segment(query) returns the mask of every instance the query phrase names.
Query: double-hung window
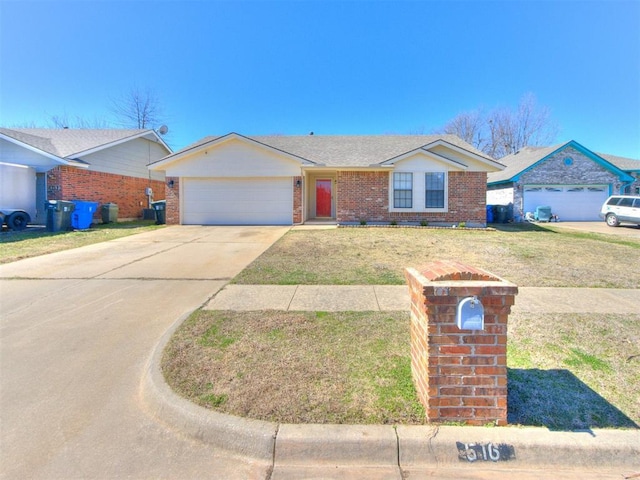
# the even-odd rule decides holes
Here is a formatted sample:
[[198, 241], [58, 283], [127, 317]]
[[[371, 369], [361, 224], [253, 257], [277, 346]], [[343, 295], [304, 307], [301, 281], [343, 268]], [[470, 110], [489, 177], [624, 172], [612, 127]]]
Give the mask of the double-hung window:
[[413, 174], [405, 172], [394, 172], [393, 177], [393, 208], [412, 208], [413, 204]]
[[445, 208], [445, 172], [427, 172], [425, 175], [425, 208]]

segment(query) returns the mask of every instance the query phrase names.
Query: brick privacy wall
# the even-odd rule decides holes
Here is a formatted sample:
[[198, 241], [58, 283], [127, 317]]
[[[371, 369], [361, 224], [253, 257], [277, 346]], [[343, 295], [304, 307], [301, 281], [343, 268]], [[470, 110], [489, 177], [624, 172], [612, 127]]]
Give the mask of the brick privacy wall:
[[95, 221], [101, 218], [101, 205], [112, 202], [118, 205], [118, 218], [142, 218], [142, 209], [147, 208], [148, 198], [145, 194], [146, 187], [152, 187], [154, 194], [154, 200], [164, 200], [165, 189], [164, 182], [160, 181], [93, 171], [67, 166], [59, 166], [47, 172], [47, 198], [51, 200], [81, 200], [98, 202], [99, 206], [94, 216]]
[[[435, 423], [451, 421], [462, 422], [468, 425], [507, 424], [507, 378], [506, 355], [508, 316], [518, 290], [516, 286], [481, 270], [456, 262], [435, 262], [419, 270], [407, 267], [405, 274], [409, 287], [411, 299], [411, 343], [412, 375], [421, 402], [425, 408], [428, 420]], [[473, 295], [477, 296], [484, 308], [485, 329], [481, 331], [459, 330], [456, 324], [456, 312], [459, 301]]]
[[430, 212], [389, 212], [389, 172], [338, 171], [336, 182], [336, 221], [341, 222], [357, 222], [364, 220], [371, 222], [388, 222], [393, 220], [397, 221], [418, 222], [422, 221], [433, 222], [453, 223], [464, 222], [484, 225], [486, 221], [486, 172], [448, 172], [448, 212], [444, 213]]
[[[165, 193], [166, 205], [166, 225], [176, 225], [180, 224], [180, 186], [179, 177], [166, 177]], [[167, 184], [172, 180], [175, 184], [170, 188]]]
[[[296, 224], [302, 223], [303, 219], [303, 207], [302, 196], [304, 188], [303, 180], [301, 176], [296, 176], [292, 178], [293, 186], [293, 223]], [[299, 181], [300, 183], [300, 187], [297, 187], [295, 183]]]

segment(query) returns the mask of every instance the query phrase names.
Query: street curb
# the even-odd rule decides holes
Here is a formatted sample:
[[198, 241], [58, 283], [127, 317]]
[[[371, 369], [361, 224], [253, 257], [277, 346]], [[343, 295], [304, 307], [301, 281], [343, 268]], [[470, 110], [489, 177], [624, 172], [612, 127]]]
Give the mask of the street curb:
[[398, 466], [398, 440], [394, 427], [387, 425], [347, 425], [325, 424], [284, 424], [280, 426], [276, 442], [275, 466], [318, 466], [327, 465], [381, 467]]
[[[399, 463], [404, 467], [426, 466], [430, 465], [449, 466], [487, 462], [507, 468], [623, 468], [640, 469], [640, 430], [619, 430], [601, 429], [575, 432], [553, 431], [538, 427], [476, 427], [454, 426], [428, 427], [422, 426], [398, 426], [399, 450]], [[511, 451], [512, 457], [499, 458], [498, 449]], [[478, 454], [464, 455], [474, 446]], [[491, 459], [491, 453], [495, 454]]]
[[166, 382], [161, 370], [161, 362], [163, 351], [177, 328], [188, 318], [189, 313], [176, 321], [165, 333], [155, 348], [145, 370], [141, 387], [141, 397], [152, 414], [170, 426], [190, 436], [234, 455], [272, 462], [278, 425], [274, 423], [232, 416], [208, 410], [185, 399], [173, 392]]
[[[567, 468], [625, 468], [640, 471], [640, 429], [628, 430], [601, 429], [575, 432], [558, 432], [539, 427], [495, 427], [356, 425], [280, 424], [226, 415], [200, 407], [174, 393], [165, 381], [161, 369], [162, 353], [174, 332], [189, 315], [184, 315], [161, 338], [146, 366], [141, 385], [141, 396], [149, 411], [161, 421], [185, 434], [231, 454], [271, 463], [277, 472], [278, 468], [336, 466], [385, 468], [445, 467], [489, 462], [495, 468], [521, 468], [550, 469], [558, 467]], [[482, 454], [465, 456], [463, 452], [472, 449], [481, 453], [483, 445], [486, 451], [495, 453], [498, 446], [513, 453], [509, 458], [482, 458]]]

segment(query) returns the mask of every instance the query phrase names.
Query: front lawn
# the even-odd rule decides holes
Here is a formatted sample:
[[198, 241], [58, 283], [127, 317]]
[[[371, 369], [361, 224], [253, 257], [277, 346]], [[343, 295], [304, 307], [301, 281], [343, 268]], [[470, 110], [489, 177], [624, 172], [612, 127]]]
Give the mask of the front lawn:
[[22, 231], [0, 231], [0, 264], [7, 263], [22, 259], [107, 241], [131, 235], [158, 228], [163, 228], [165, 225], [157, 226], [154, 221], [145, 221], [139, 220], [95, 225], [89, 229], [83, 230], [56, 232], [48, 232], [43, 228], [30, 227]]
[[[424, 411], [417, 398], [411, 378], [409, 312], [239, 312], [198, 310], [179, 328], [165, 351], [162, 364], [165, 377], [175, 391], [199, 405], [230, 414], [282, 423], [424, 424]], [[509, 423], [567, 430], [604, 427], [631, 427], [640, 422], [640, 315], [555, 314], [551, 315], [511, 314], [508, 346]]]
[[[344, 312], [340, 313], [197, 311], [180, 327], [164, 353], [163, 372], [174, 391], [207, 408], [231, 414], [284, 423], [359, 423], [420, 424], [426, 421], [411, 379], [409, 320], [408, 312]], [[418, 267], [430, 261], [452, 259], [485, 269], [520, 286], [640, 288], [640, 241], [607, 235], [561, 232], [530, 224], [501, 226], [499, 230], [388, 228], [344, 228], [329, 230], [291, 230], [233, 280], [242, 284], [405, 284], [403, 269], [408, 266]], [[514, 313], [510, 315], [508, 347], [509, 423], [519, 425], [530, 425], [569, 430], [602, 427], [636, 427], [640, 422], [640, 314], [627, 315]]]
[[239, 275], [233, 282], [241, 284], [332, 284], [345, 285], [372, 284], [405, 284], [403, 269], [409, 266], [418, 267], [431, 261], [453, 259], [488, 271], [520, 286], [538, 286], [640, 288], [640, 241], [611, 235], [589, 234], [568, 231], [556, 232], [537, 225], [525, 224], [504, 226], [497, 230], [394, 228], [342, 228], [330, 230], [291, 230]]

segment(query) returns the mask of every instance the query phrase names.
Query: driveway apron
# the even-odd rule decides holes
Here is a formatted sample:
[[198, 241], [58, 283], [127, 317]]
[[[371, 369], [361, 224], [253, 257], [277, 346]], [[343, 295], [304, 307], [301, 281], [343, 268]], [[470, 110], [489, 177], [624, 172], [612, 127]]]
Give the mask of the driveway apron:
[[140, 381], [154, 347], [163, 334], [174, 322], [205, 303], [235, 275], [285, 233], [287, 227], [168, 227], [163, 229], [104, 243], [21, 261], [0, 266], [0, 478], [264, 478], [267, 466], [232, 458], [225, 452], [212, 452], [212, 447], [187, 437], [158, 422], [147, 413], [140, 397]]

